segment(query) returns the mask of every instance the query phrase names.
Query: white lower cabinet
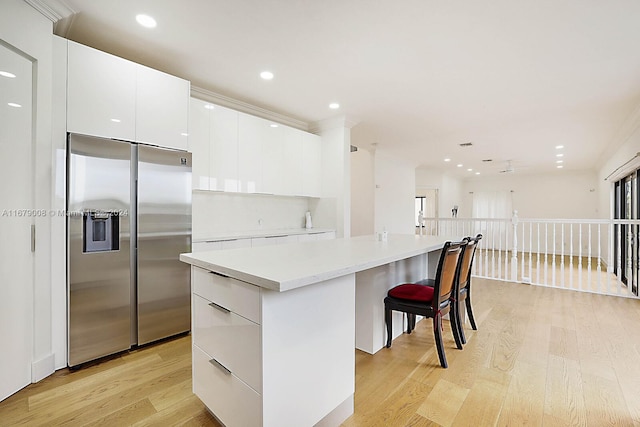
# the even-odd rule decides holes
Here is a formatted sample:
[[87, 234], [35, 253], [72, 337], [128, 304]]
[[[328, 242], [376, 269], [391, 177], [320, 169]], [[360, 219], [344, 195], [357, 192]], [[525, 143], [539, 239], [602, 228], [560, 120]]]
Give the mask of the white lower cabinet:
[[197, 267], [192, 267], [192, 283], [193, 391], [218, 418], [227, 426], [262, 426], [262, 364], [260, 310], [260, 288], [238, 280], [216, 274]]
[[315, 425], [346, 402], [352, 402], [355, 382], [354, 371], [355, 358], [354, 345], [355, 319], [355, 275], [351, 274], [284, 292], [277, 292], [192, 266], [193, 392], [226, 427], [303, 427]]
[[214, 250], [218, 250], [222, 249], [221, 242], [219, 241], [206, 241], [202, 242], [193, 242], [192, 245], [192, 252], [201, 252]]
[[216, 365], [215, 361], [195, 343], [193, 349], [193, 391], [216, 417], [228, 427], [238, 426], [243, 427], [262, 426], [262, 398], [258, 393], [233, 374]]

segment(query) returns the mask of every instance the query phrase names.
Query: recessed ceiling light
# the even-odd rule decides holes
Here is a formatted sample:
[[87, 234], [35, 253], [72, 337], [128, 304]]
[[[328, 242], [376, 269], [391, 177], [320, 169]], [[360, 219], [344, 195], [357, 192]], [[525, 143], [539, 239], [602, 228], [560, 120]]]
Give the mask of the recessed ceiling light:
[[558, 145], [554, 147], [556, 148], [554, 149], [561, 149], [565, 147], [562, 145]]
[[337, 103], [331, 103], [330, 105], [329, 103], [329, 108], [332, 109], [339, 109], [340, 107], [341, 106]]
[[211, 110], [215, 108], [214, 105], [210, 104], [205, 104], [204, 108]]
[[565, 155], [561, 153], [558, 154], [556, 154], [556, 157], [562, 157]]
[[140, 14], [136, 15], [136, 21], [141, 25], [147, 28], [154, 28], [158, 25], [157, 24], [156, 20], [150, 16], [145, 14]]
[[16, 76], [15, 74], [5, 71], [0, 71], [0, 76], [6, 77], [9, 78], [15, 78]]
[[116, 123], [120, 123], [121, 121], [121, 120], [116, 118], [112, 118], [111, 121]]
[[463, 167], [463, 164], [457, 164], [457, 166], [458, 168]]
[[561, 164], [559, 163], [563, 163], [563, 160], [557, 160], [556, 163]]
[[16, 103], [10, 102], [6, 105], [13, 107], [18, 108], [22, 107], [22, 105]]
[[468, 168], [468, 169], [466, 170], [470, 172], [474, 170], [472, 168]]
[[189, 136], [189, 134], [185, 132], [184, 132], [180, 134], [182, 135], [180, 136], [186, 136], [184, 137]]
[[559, 169], [563, 168], [563, 165], [558, 165], [557, 168]]
[[475, 172], [475, 175], [480, 175], [480, 172]]
[[274, 78], [274, 74], [272, 72], [268, 71], [264, 71], [260, 73], [260, 77], [265, 80], [271, 80]]
[[452, 160], [449, 158], [445, 158], [444, 160], [445, 162], [449, 162]]
[[273, 123], [269, 125], [271, 126], [269, 127], [276, 128], [278, 127], [278, 124]]

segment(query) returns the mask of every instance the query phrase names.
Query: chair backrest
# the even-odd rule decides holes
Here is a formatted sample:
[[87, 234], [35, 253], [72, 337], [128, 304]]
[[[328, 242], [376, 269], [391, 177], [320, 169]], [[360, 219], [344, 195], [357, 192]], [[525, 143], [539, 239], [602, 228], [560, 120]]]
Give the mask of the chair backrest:
[[446, 302], [450, 299], [451, 293], [457, 289], [457, 284], [460, 262], [464, 249], [467, 244], [467, 239], [460, 242], [446, 242], [442, 250], [436, 274], [434, 289], [434, 296], [438, 294], [438, 298], [434, 297], [432, 301], [432, 305], [435, 311]]
[[468, 238], [468, 242], [466, 246], [463, 254], [463, 258], [461, 262], [459, 280], [460, 290], [468, 287], [470, 283], [470, 279], [472, 266], [476, 250], [479, 242], [482, 238], [482, 234], [478, 234], [475, 238]]

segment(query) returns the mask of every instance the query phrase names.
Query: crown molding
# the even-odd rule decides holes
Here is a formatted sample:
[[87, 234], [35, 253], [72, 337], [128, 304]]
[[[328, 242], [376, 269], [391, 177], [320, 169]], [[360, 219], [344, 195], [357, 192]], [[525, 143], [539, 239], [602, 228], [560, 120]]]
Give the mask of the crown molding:
[[221, 94], [191, 85], [191, 96], [201, 100], [256, 116], [305, 131], [309, 131], [309, 127], [308, 123], [285, 115], [273, 112], [268, 110]]
[[23, 0], [39, 12], [53, 23], [55, 23], [76, 13], [72, 8], [67, 5], [64, 1], [60, 0]]
[[309, 131], [316, 134], [326, 130], [334, 129], [339, 128], [345, 128], [350, 129], [359, 123], [359, 120], [352, 117], [348, 117], [344, 115], [333, 117], [320, 121], [309, 124]]

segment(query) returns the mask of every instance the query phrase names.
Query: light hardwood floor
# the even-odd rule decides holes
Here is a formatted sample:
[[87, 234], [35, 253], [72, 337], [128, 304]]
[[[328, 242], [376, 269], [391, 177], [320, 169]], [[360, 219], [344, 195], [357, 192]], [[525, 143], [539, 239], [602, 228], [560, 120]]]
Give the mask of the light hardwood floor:
[[[640, 301], [636, 300], [505, 282], [473, 279], [474, 309], [479, 330], [473, 331], [466, 327], [468, 342], [462, 351], [456, 349], [447, 322], [444, 335], [449, 369], [440, 368], [434, 344], [430, 318], [419, 323], [415, 332], [396, 338], [392, 347], [371, 355], [356, 351], [356, 379], [355, 414], [344, 423], [344, 427], [365, 426], [593, 426], [640, 426]], [[37, 384], [31, 385], [0, 403], [0, 426], [25, 425], [100, 425], [219, 426], [191, 391], [190, 336], [140, 349], [77, 371], [62, 370]]]

